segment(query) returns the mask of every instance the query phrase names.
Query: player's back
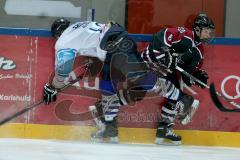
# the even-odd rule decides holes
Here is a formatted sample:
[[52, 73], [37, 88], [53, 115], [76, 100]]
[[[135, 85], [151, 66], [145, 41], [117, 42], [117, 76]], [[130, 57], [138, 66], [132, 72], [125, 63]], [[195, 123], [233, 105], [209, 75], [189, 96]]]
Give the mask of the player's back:
[[83, 22], [78, 22], [68, 27], [62, 34], [56, 43], [55, 48], [56, 50], [69, 48], [74, 49], [76, 49], [78, 52], [80, 49], [93, 48], [91, 47], [95, 48], [100, 43], [100, 39], [102, 31], [105, 25], [103, 24], [96, 23], [96, 22], [85, 21]]

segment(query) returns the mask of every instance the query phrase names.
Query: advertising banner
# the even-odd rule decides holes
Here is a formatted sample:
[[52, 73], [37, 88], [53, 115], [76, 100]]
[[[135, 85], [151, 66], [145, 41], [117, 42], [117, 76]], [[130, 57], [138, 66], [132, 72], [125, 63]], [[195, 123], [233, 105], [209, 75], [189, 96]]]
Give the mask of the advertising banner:
[[8, 36], [0, 36], [0, 81], [1, 85], [0, 90], [0, 111], [1, 109], [0, 117], [2, 118], [10, 115], [21, 109], [24, 106], [28, 105], [32, 103], [33, 95], [34, 97], [33, 90], [36, 76], [35, 68], [34, 63], [35, 65], [36, 52], [35, 48], [36, 44], [35, 41], [36, 39], [28, 37]]
[[[0, 35], [0, 54], [0, 118], [2, 119], [12, 114], [29, 105], [33, 104], [42, 99], [42, 91], [44, 84], [48, 82], [50, 77], [54, 74], [54, 40], [48, 37], [12, 36]], [[16, 122], [44, 124], [60, 124], [83, 125], [92, 125], [93, 122], [88, 111], [88, 106], [93, 105], [101, 96], [99, 89], [99, 77], [90, 77], [86, 76], [81, 80], [57, 95], [57, 101], [49, 105], [42, 104], [16, 120]], [[240, 74], [239, 70], [240, 66], [240, 55], [239, 57], [240, 46], [214, 45], [206, 47], [203, 69], [207, 71], [209, 75], [209, 82], [214, 82], [218, 91], [227, 97], [240, 103]], [[194, 86], [193, 87], [183, 86], [184, 91], [192, 95], [196, 98], [200, 100], [200, 107], [190, 124], [183, 126], [177, 123], [177, 129], [209, 130], [224, 131], [231, 131], [235, 132], [240, 131], [239, 116], [238, 114], [221, 112], [215, 107], [210, 98], [208, 89], [201, 89]], [[149, 95], [147, 98], [133, 106], [125, 106], [120, 109], [118, 120], [119, 126], [125, 127], [148, 128], [155, 128], [160, 118], [161, 108], [164, 103], [163, 98]], [[146, 44], [139, 44], [140, 50], [146, 46]], [[77, 76], [73, 74], [73, 78]]]

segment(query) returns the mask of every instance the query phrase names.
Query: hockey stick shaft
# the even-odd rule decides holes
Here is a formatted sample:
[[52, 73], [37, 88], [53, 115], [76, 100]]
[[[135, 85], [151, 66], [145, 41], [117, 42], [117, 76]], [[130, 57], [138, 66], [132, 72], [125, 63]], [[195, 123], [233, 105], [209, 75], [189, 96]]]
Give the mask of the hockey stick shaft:
[[[193, 80], [193, 81], [197, 82], [207, 88], [210, 89], [209, 85], [206, 84], [201, 81], [195, 77], [184, 70], [178, 66], [176, 66], [176, 69], [182, 73], [186, 76]], [[221, 97], [232, 105], [238, 108], [240, 108], [240, 105], [233, 101], [227, 98], [223, 95], [220, 93], [216, 91], [216, 95], [220, 97]]]
[[[32, 105], [30, 105], [26, 107], [25, 107], [21, 110], [6, 118], [1, 121], [0, 122], [0, 126], [12, 120], [25, 113], [28, 112], [28, 111], [33, 109], [43, 103], [44, 103], [44, 100], [43, 99], [37, 102]], [[74, 83], [69, 83], [67, 86], [67, 87], [65, 87], [58, 92], [60, 92], [72, 84]]]
[[40, 101], [35, 103], [35, 104], [28, 106], [12, 115], [0, 121], [0, 126], [12, 120], [21, 115], [34, 108], [38, 106], [44, 102], [45, 101], [41, 100]]
[[206, 88], [210, 89], [208, 88], [211, 88], [209, 86], [198, 79], [184, 70], [178, 66], [176, 66], [176, 69], [182, 73], [186, 76], [193, 80], [193, 81], [197, 82]]
[[[34, 108], [38, 106], [43, 103], [44, 103], [44, 99], [41, 100], [33, 104], [23, 108], [23, 109], [4, 119], [0, 121], [0, 126], [12, 120]], [[83, 77], [86, 72], [84, 74], [80, 75], [75, 79], [71, 81], [66, 85], [62, 88], [58, 90], [59, 94], [61, 92], [70, 86], [71, 86], [78, 81], [83, 78]], [[89, 65], [93, 62], [88, 61], [90, 62], [87, 62], [85, 65], [87, 71], [87, 68], [89, 68]]]

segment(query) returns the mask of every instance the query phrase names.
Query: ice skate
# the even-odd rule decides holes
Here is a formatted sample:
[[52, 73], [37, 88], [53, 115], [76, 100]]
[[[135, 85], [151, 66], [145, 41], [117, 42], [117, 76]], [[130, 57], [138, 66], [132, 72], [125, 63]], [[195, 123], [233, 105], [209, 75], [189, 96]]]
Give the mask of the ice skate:
[[181, 145], [181, 136], [178, 135], [173, 131], [172, 126], [174, 124], [168, 124], [164, 122], [160, 122], [158, 127], [157, 130], [156, 136], [155, 143], [159, 145]]
[[105, 122], [103, 126], [97, 131], [91, 135], [91, 140], [94, 142], [99, 142], [114, 143], [118, 143], [118, 135], [117, 122], [115, 118], [113, 121], [109, 121]]

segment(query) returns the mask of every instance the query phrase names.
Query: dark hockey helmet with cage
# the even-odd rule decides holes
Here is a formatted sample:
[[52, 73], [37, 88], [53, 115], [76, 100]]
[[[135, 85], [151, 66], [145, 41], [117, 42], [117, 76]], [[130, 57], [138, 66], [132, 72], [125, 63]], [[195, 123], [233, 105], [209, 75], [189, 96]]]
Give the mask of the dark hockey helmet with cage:
[[214, 30], [215, 28], [215, 26], [213, 20], [209, 18], [206, 14], [202, 13], [200, 13], [195, 19], [193, 25], [193, 29], [196, 29], [198, 26], [200, 29], [205, 28], [209, 28]]
[[70, 23], [70, 21], [64, 18], [58, 18], [60, 19], [56, 19], [53, 23], [51, 27], [51, 33], [53, 37], [58, 39], [61, 35], [64, 30], [69, 27]]

